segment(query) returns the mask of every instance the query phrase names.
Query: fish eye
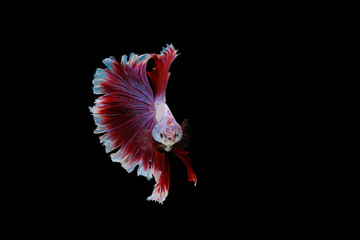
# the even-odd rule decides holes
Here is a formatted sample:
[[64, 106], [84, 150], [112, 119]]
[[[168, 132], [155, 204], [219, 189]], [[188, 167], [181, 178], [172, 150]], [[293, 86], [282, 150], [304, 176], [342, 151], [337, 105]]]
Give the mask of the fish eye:
[[161, 131], [160, 136], [162, 139], [163, 137], [163, 133]]
[[179, 135], [178, 133], [175, 133], [175, 134], [176, 139]]

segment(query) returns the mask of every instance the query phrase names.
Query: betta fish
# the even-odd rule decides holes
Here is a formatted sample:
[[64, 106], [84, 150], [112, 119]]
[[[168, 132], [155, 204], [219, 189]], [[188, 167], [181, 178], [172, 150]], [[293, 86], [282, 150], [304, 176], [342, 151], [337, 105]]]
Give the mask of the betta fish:
[[[185, 165], [187, 169], [188, 180], [193, 181], [196, 187], [197, 178], [190, 164], [189, 152], [185, 150], [188, 139], [188, 120], [184, 120], [181, 127], [176, 121], [166, 102], [165, 93], [170, 74], [169, 69], [173, 61], [178, 55], [173, 45], [168, 45], [158, 54], [147, 54], [139, 55], [131, 53], [128, 61], [126, 55], [122, 56], [120, 64], [112, 56], [103, 60], [107, 68], [103, 69], [98, 68], [94, 76], [93, 85], [93, 93], [101, 95], [95, 101], [94, 107], [89, 107], [97, 127], [94, 132], [95, 134], [104, 133], [100, 138], [100, 142], [105, 146], [105, 151], [110, 154], [112, 161], [121, 163], [122, 167], [131, 173], [137, 165], [137, 175], [145, 176], [149, 181], [153, 176], [156, 181], [153, 192], [147, 199], [156, 201], [162, 204], [168, 194], [170, 182], [169, 152], [173, 152]], [[147, 72], [147, 64], [150, 59], [154, 59], [154, 68]], [[152, 86], [147, 78], [150, 78]]]

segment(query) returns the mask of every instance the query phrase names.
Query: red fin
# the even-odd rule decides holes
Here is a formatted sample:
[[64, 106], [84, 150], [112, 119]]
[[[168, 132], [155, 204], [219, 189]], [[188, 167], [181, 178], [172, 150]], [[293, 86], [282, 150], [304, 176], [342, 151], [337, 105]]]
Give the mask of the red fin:
[[153, 58], [155, 62], [155, 66], [152, 72], [147, 72], [147, 73], [150, 77], [153, 85], [154, 87], [155, 99], [165, 100], [165, 93], [168, 80], [170, 75], [169, 70], [170, 67], [174, 59], [178, 56], [175, 49], [171, 43], [171, 45], [167, 45], [167, 47], [162, 50], [161, 54], [152, 54], [152, 58]]
[[190, 158], [188, 155], [190, 153], [182, 149], [178, 149], [173, 153], [177, 154], [175, 155], [180, 158], [187, 168], [188, 181], [194, 181], [195, 187], [197, 183], [197, 178], [190, 164], [191, 159]]
[[155, 151], [155, 161], [151, 163], [151, 170], [153, 175], [154, 175], [156, 182], [152, 195], [147, 198], [147, 200], [152, 200], [157, 201], [162, 204], [162, 203], [165, 199], [167, 197], [170, 183], [170, 170], [169, 166], [168, 155], [165, 153], [161, 153], [157, 151]]
[[130, 54], [130, 58], [127, 62], [127, 56], [123, 56], [120, 64], [112, 57], [108, 58], [103, 61], [107, 68], [105, 69], [97, 69], [93, 81], [95, 94], [104, 94], [95, 101], [95, 106], [89, 110], [93, 113], [95, 122], [97, 126], [95, 133], [106, 133], [99, 138], [106, 148], [106, 152], [111, 152], [118, 148], [117, 152], [111, 154], [111, 159], [115, 162], [120, 162], [125, 169], [129, 172], [133, 171], [136, 166], [138, 166], [138, 174], [145, 176], [149, 179], [152, 177], [149, 167], [149, 163], [154, 156], [153, 150], [147, 148], [143, 149], [139, 144], [140, 138], [142, 139], [145, 133], [152, 130], [156, 122], [154, 110], [154, 96], [146, 74], [146, 65], [151, 56], [147, 54], [142, 55]]

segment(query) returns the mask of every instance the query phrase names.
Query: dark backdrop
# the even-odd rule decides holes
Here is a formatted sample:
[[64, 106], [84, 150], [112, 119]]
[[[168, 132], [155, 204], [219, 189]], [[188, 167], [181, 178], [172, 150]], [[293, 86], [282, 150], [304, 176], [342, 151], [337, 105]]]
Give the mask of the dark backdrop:
[[[298, 153], [288, 151], [292, 146], [287, 137], [293, 130], [284, 127], [292, 116], [285, 114], [291, 107], [287, 100], [294, 90], [287, 85], [287, 77], [295, 79], [297, 73], [288, 73], [291, 66], [289, 54], [295, 52], [294, 47], [285, 42], [281, 32], [262, 23], [255, 28], [246, 24], [229, 28], [213, 23], [192, 25], [188, 23], [163, 31], [154, 31], [152, 27], [126, 32], [119, 24], [119, 29], [107, 29], [105, 23], [101, 26], [88, 24], [86, 29], [81, 26], [45, 33], [43, 37], [36, 39], [36, 45], [30, 45], [24, 60], [36, 66], [31, 69], [32, 78], [39, 80], [31, 83], [38, 91], [31, 93], [32, 107], [27, 108], [26, 118], [32, 127], [26, 150], [32, 161], [24, 159], [19, 164], [19, 188], [11, 189], [22, 196], [16, 199], [34, 212], [40, 209], [52, 216], [58, 214], [81, 219], [97, 215], [101, 217], [142, 216], [150, 209], [153, 214], [166, 212], [175, 215], [188, 216], [190, 221], [199, 217], [214, 224], [223, 218], [229, 219], [243, 215], [250, 219], [257, 216], [270, 217], [277, 211], [286, 209], [296, 196], [291, 191], [293, 183], [286, 180], [296, 171], [293, 165], [288, 166], [288, 157]], [[103, 59], [113, 55], [119, 62], [123, 54], [159, 53], [166, 44], [173, 44], [180, 54], [173, 62], [167, 90], [167, 103], [179, 123], [188, 117], [191, 123], [193, 136], [190, 147], [192, 166], [198, 178], [197, 187], [187, 181], [186, 168], [176, 157], [170, 156], [171, 177], [169, 194], [163, 205], [145, 200], [151, 194], [155, 181], [136, 176], [136, 170], [129, 174], [117, 163], [113, 163], [99, 142], [99, 135], [93, 134], [95, 124], [88, 108], [98, 96], [92, 93], [92, 81], [96, 68], [104, 68]], [[25, 203], [18, 199], [27, 199]]]

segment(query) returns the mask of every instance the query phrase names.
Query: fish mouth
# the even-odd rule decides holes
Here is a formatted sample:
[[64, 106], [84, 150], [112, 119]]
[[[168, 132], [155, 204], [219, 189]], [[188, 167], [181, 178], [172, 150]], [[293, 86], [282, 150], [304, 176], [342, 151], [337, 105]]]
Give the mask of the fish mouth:
[[172, 149], [174, 144], [175, 144], [175, 141], [168, 141], [164, 143], [164, 150], [168, 152]]
[[164, 150], [167, 152], [171, 151], [172, 147], [172, 145], [168, 145], [166, 146], [165, 146]]

